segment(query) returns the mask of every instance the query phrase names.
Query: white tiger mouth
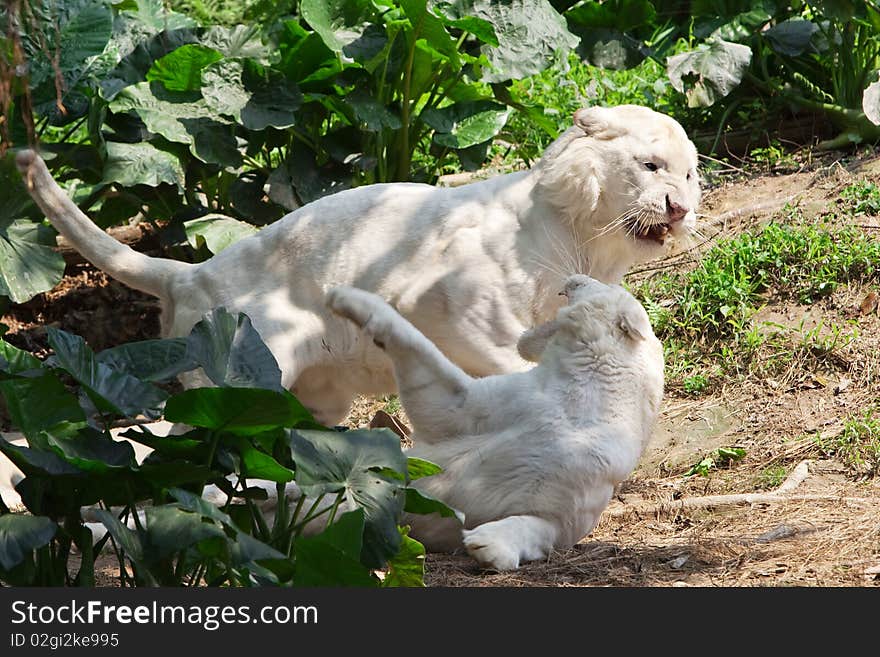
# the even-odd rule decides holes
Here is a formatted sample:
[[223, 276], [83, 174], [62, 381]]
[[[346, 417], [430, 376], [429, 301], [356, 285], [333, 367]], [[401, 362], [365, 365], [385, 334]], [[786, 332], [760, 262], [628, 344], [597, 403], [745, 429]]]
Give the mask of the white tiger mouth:
[[663, 245], [667, 236], [672, 229], [669, 223], [656, 223], [645, 225], [641, 222], [636, 222], [631, 225], [629, 232], [636, 240], [648, 241], [652, 241], [657, 243]]

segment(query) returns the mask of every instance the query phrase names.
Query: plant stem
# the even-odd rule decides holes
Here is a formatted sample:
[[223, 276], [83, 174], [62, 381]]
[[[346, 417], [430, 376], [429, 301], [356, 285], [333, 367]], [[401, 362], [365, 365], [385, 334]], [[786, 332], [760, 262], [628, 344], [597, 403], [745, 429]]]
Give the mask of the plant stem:
[[[326, 494], [320, 494], [315, 500], [309, 509], [302, 521], [291, 525], [290, 530], [293, 534], [295, 538], [299, 536], [305, 526], [314, 519], [318, 517], [320, 513], [313, 516], [315, 510], [323, 499]], [[324, 510], [325, 511], [329, 511], [329, 507]]]
[[330, 513], [326, 525], [328, 528], [334, 522], [337, 511], [340, 504], [344, 498], [344, 491], [340, 491], [337, 496], [331, 508]]
[[289, 556], [291, 556], [294, 542], [293, 537], [294, 528], [307, 496], [302, 493], [298, 500], [290, 519], [285, 538], [285, 545], [282, 551]]

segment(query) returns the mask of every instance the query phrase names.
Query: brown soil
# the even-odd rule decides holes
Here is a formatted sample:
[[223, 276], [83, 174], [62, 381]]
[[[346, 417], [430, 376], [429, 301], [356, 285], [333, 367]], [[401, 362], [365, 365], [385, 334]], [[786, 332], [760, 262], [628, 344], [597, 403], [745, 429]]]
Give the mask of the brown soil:
[[[440, 586], [880, 586], [880, 479], [872, 475], [877, 465], [852, 466], [819, 449], [816, 432], [828, 437], [841, 432], [845, 418], [877, 405], [880, 358], [880, 320], [875, 311], [864, 313], [858, 308], [872, 288], [854, 283], [809, 306], [771, 299], [757, 321], [770, 321], [792, 328], [793, 337], [820, 324], [858, 328], [857, 337], [820, 363], [802, 357], [771, 376], [745, 375], [739, 380], [727, 379], [709, 394], [696, 398], [671, 385], [653, 443], [630, 480], [624, 483], [594, 532], [574, 548], [511, 573], [482, 572], [467, 555], [428, 555], [427, 583]], [[840, 189], [859, 177], [880, 181], [880, 163], [877, 159], [827, 160], [807, 162], [799, 172], [762, 176], [724, 175], [705, 196], [703, 234], [712, 240], [693, 251], [649, 264], [633, 274], [631, 281], [669, 269], [691, 267], [715, 238], [729, 236], [769, 219], [786, 202], [800, 207], [808, 218], [833, 211]], [[58, 288], [21, 306], [13, 306], [0, 320], [10, 326], [8, 340], [27, 349], [45, 350], [45, 323], [83, 335], [94, 349], [158, 335], [158, 309], [152, 299], [131, 291], [84, 264], [68, 266], [68, 275]], [[708, 477], [684, 475], [691, 466], [720, 445], [746, 449], [744, 460], [711, 471]], [[388, 400], [360, 399], [347, 424], [363, 427]], [[773, 495], [781, 482], [767, 470], [778, 466], [806, 477], [789, 481], [793, 489]], [[876, 234], [877, 218], [859, 218], [864, 230]], [[764, 497], [743, 499], [742, 494], [758, 494]]]

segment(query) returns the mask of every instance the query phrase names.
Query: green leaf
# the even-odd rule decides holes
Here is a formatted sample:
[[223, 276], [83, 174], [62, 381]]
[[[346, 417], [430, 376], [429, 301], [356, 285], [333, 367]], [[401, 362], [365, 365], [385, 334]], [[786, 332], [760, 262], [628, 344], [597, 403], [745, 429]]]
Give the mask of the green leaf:
[[177, 552], [182, 551], [203, 540], [216, 537], [227, 538], [222, 528], [211, 522], [205, 522], [200, 514], [194, 513], [172, 505], [163, 505], [146, 508], [146, 543], [148, 547], [146, 553], [152, 561], [165, 558]]
[[208, 106], [218, 114], [230, 116], [250, 130], [262, 130], [268, 127], [286, 128], [296, 124], [296, 112], [302, 103], [302, 97], [296, 85], [280, 73], [261, 66], [250, 60], [224, 60], [207, 67], [202, 75], [202, 93]]
[[168, 8], [163, 0], [134, 0], [125, 4], [124, 8], [120, 8], [120, 13], [124, 16], [128, 16], [134, 19], [149, 33], [153, 34], [165, 31], [197, 26], [198, 24], [195, 20], [183, 14], [172, 11]]
[[159, 82], [143, 82], [125, 88], [110, 102], [109, 107], [114, 113], [133, 112], [142, 120], [149, 130], [173, 142], [187, 144], [194, 155], [205, 162], [234, 167], [240, 165], [241, 159], [231, 125], [209, 106], [205, 99], [197, 92], [173, 91], [167, 90]]
[[314, 153], [305, 148], [300, 147], [293, 150], [281, 165], [269, 175], [270, 196], [280, 198], [278, 188], [284, 188], [289, 193], [289, 189], [294, 189], [301, 203], [308, 203], [317, 199], [350, 188], [352, 179], [351, 170], [342, 166], [334, 166], [332, 162], [319, 167], [316, 161]]
[[0, 437], [0, 451], [17, 467], [28, 477], [59, 477], [65, 475], [80, 476], [85, 475], [82, 471], [67, 462], [55, 453], [16, 445]]
[[455, 149], [462, 149], [477, 145], [491, 139], [500, 132], [506, 123], [511, 111], [509, 107], [489, 101], [475, 101], [458, 103], [439, 109], [426, 110], [421, 115], [422, 120], [435, 131], [433, 140], [440, 145]]
[[160, 81], [168, 90], [177, 91], [198, 91], [201, 87], [201, 72], [208, 66], [223, 59], [223, 55], [216, 50], [197, 44], [186, 44], [155, 61], [145, 76], [147, 81]]
[[[31, 218], [39, 221], [42, 217], [42, 211], [36, 206], [27, 190], [15, 164], [13, 151], [11, 149], [4, 158], [0, 158], [0, 179], [5, 182], [0, 188], [0, 208], [3, 208], [3, 213], [0, 217], [0, 226], [15, 219]], [[53, 246], [54, 241], [48, 243]]]
[[202, 74], [202, 94], [208, 107], [214, 113], [233, 117], [236, 121], [241, 121], [241, 111], [251, 99], [251, 94], [244, 86], [242, 79], [244, 64], [241, 60], [227, 59], [213, 64], [205, 69]]
[[428, 10], [427, 0], [401, 0], [400, 5], [412, 25], [414, 39], [424, 39], [427, 45], [442, 56], [448, 59], [450, 64], [454, 67], [459, 65], [458, 51], [455, 40], [444, 27], [444, 22]]
[[128, 374], [149, 382], [161, 382], [169, 380], [181, 373], [196, 368], [198, 364], [187, 357], [187, 347], [188, 343], [186, 338], [170, 338], [149, 340], [127, 343], [101, 351], [96, 356], [98, 362], [107, 365], [110, 369]]
[[656, 11], [650, 0], [608, 0], [601, 2], [594, 0], [588, 0], [566, 12], [565, 17], [575, 23], [583, 24], [592, 28], [613, 28], [622, 32], [631, 31], [635, 28], [652, 22], [656, 15]]
[[165, 183], [173, 185], [182, 191], [185, 186], [185, 177], [183, 169], [177, 157], [146, 142], [132, 144], [106, 141], [107, 155], [103, 175], [103, 182], [108, 183], [114, 182], [125, 187], [131, 187], [137, 185], [146, 185], [152, 187]]
[[762, 36], [767, 39], [771, 47], [776, 53], [791, 57], [799, 57], [810, 49], [813, 36], [819, 29], [818, 25], [810, 21], [799, 19], [791, 19], [777, 24], [763, 32]]
[[439, 465], [423, 459], [415, 457], [407, 457], [407, 477], [411, 482], [421, 478], [441, 473], [443, 470]]
[[398, 130], [402, 125], [399, 117], [384, 105], [375, 99], [362, 92], [355, 91], [345, 97], [344, 101], [352, 110], [360, 128], [368, 132], [378, 132], [384, 129]]
[[673, 87], [686, 95], [689, 107], [708, 107], [731, 92], [738, 86], [751, 61], [752, 51], [748, 46], [728, 42], [715, 38], [711, 38], [692, 51], [672, 56], [667, 59], [667, 71]]
[[24, 41], [29, 67], [31, 89], [38, 90], [33, 101], [38, 104], [55, 98], [56, 75], [60, 75], [59, 83], [64, 92], [74, 89], [89, 72], [98, 56], [102, 54], [111, 37], [113, 26], [113, 13], [103, 0], [70, 0], [60, 3], [49, 0], [38, 0], [29, 8], [32, 18]]
[[27, 554], [34, 550], [47, 545], [57, 532], [58, 526], [50, 519], [43, 516], [35, 516], [10, 513], [0, 516], [0, 567], [4, 570], [10, 570], [22, 562]]
[[138, 468], [137, 475], [154, 489], [160, 489], [191, 484], [199, 484], [217, 475], [209, 467], [181, 461], [167, 462], [150, 462], [145, 460]]
[[280, 392], [255, 388], [199, 388], [187, 390], [172, 397], [166, 402], [165, 419], [172, 422], [178, 422], [214, 430], [223, 430], [242, 435], [252, 435], [278, 427], [294, 427], [303, 422], [312, 421], [309, 412], [287, 391]]
[[241, 458], [242, 475], [249, 478], [263, 479], [279, 483], [286, 483], [294, 480], [295, 476], [294, 472], [281, 464], [269, 454], [258, 449], [246, 438], [240, 438], [234, 441], [237, 451]]
[[302, 0], [300, 4], [300, 13], [315, 32], [319, 34], [328, 48], [338, 53], [343, 53], [345, 48], [361, 38], [373, 20], [375, 11], [370, 0]]
[[466, 0], [461, 3], [470, 15], [485, 20], [493, 25], [498, 42], [497, 48], [485, 44], [482, 49], [492, 67], [484, 72], [483, 80], [487, 82], [502, 82], [507, 80], [524, 78], [542, 71], [550, 65], [557, 53], [565, 53], [577, 46], [579, 39], [568, 31], [565, 19], [555, 10], [548, 0], [520, 0], [516, 2], [504, 3], [493, 0]]
[[412, 513], [424, 515], [429, 515], [433, 513], [437, 513], [442, 517], [456, 518], [462, 523], [464, 517], [462, 513], [455, 510], [450, 507], [443, 502], [414, 487], [406, 487], [406, 498], [404, 510], [408, 513]]
[[0, 296], [7, 296], [15, 303], [23, 303], [37, 294], [50, 290], [58, 284], [62, 278], [65, 264], [62, 256], [50, 247], [55, 245], [54, 231], [30, 220], [15, 220], [11, 215], [5, 215], [0, 218]]
[[82, 338], [52, 327], [48, 328], [48, 340], [55, 353], [51, 363], [64, 369], [89, 391], [110, 405], [115, 411], [131, 417], [144, 413], [149, 416], [157, 415], [162, 403], [168, 396], [165, 392], [126, 373], [113, 370], [98, 360]]
[[253, 225], [219, 214], [209, 214], [183, 223], [188, 242], [195, 248], [199, 248], [204, 245], [212, 254], [216, 254], [242, 238], [255, 234], [259, 229]]
[[295, 548], [295, 562], [294, 585], [299, 586], [311, 587], [324, 586], [347, 586], [376, 587], [378, 582], [369, 569], [360, 562], [365, 521], [364, 509], [357, 509], [340, 516], [335, 523], [318, 535], [298, 538]]
[[285, 555], [269, 545], [239, 530], [235, 537], [235, 540], [230, 543], [230, 552], [231, 560], [234, 565], [251, 564], [260, 560], [273, 559], [286, 559]]
[[718, 459], [721, 464], [725, 464], [731, 461], [741, 460], [745, 457], [746, 453], [745, 449], [741, 448], [736, 448], [722, 447], [717, 449]]
[[319, 34], [306, 30], [296, 21], [282, 21], [278, 37], [278, 45], [281, 55], [281, 61], [277, 67], [284, 72], [288, 79], [297, 81], [301, 87], [322, 86], [327, 84], [341, 72], [342, 64], [339, 57], [327, 47]]
[[307, 495], [344, 492], [347, 499], [365, 512], [366, 524], [361, 561], [371, 567], [381, 567], [387, 559], [397, 553], [401, 540], [397, 530], [397, 523], [403, 510], [404, 494], [402, 481], [382, 471], [387, 468], [401, 475], [406, 472], [406, 458], [401, 450], [399, 437], [391, 431], [381, 430], [352, 430], [344, 432], [294, 431], [290, 434], [291, 453], [296, 466], [296, 482]]
[[93, 473], [103, 473], [111, 470], [128, 469], [136, 467], [135, 455], [131, 444], [125, 441], [115, 441], [108, 435], [86, 427], [76, 434], [63, 434], [47, 433], [41, 436], [44, 448], [49, 448], [58, 453], [68, 462], [84, 472]]
[[157, 586], [158, 583], [145, 563], [145, 549], [139, 533], [123, 525], [113, 513], [102, 509], [94, 511], [95, 516], [107, 529], [124, 555], [128, 557], [137, 568], [137, 573], [148, 585]]
[[212, 26], [206, 30], [199, 41], [204, 45], [220, 51], [226, 58], [251, 58], [260, 60], [267, 56], [271, 51], [263, 42], [260, 35], [261, 27], [258, 23], [252, 25]]
[[617, 70], [622, 70], [634, 67], [644, 60], [641, 43], [625, 33], [613, 28], [589, 28], [575, 23], [571, 29], [581, 40], [576, 51], [583, 60], [596, 67]]
[[388, 563], [388, 570], [382, 582], [382, 587], [424, 587], [425, 548], [421, 543], [408, 536], [409, 528], [399, 527], [402, 541], [400, 550]]
[[245, 314], [232, 315], [221, 307], [213, 310], [194, 326], [187, 340], [187, 358], [199, 364], [212, 382], [219, 386], [261, 388], [282, 392], [281, 373], [276, 360]]
[[47, 431], [51, 433], [70, 433], [85, 425], [86, 419], [75, 395], [69, 392], [54, 373], [46, 372], [42, 376], [30, 378], [22, 378], [0, 381], [0, 391], [6, 401], [6, 407], [12, 424], [30, 439], [36, 439], [41, 432]]
[[488, 20], [467, 14], [468, 9], [464, 6], [468, 3], [432, 0], [429, 4], [430, 9], [444, 24], [461, 30], [470, 33], [484, 43], [493, 46], [498, 46], [498, 40], [493, 24]]
[[42, 366], [41, 361], [28, 352], [17, 348], [0, 338], [0, 371], [10, 374], [18, 374], [32, 370], [39, 370]]
[[218, 508], [198, 495], [186, 490], [178, 488], [171, 488], [167, 491], [178, 503], [182, 508], [193, 512], [219, 522], [231, 528], [235, 528], [235, 525], [229, 515], [223, 512]]

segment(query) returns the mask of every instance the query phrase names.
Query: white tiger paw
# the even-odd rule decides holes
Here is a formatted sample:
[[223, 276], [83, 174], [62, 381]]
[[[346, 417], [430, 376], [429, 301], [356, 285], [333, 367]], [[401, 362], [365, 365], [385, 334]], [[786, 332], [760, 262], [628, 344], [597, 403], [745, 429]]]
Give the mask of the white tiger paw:
[[351, 321], [361, 329], [371, 320], [378, 307], [384, 304], [378, 296], [357, 288], [340, 286], [330, 290], [325, 299], [326, 305], [335, 313]]
[[491, 527], [489, 523], [477, 527], [471, 530], [463, 530], [463, 543], [469, 554], [484, 568], [499, 571], [504, 571], [518, 569], [520, 562], [519, 550], [508, 542], [505, 532], [499, 532], [496, 527]]

